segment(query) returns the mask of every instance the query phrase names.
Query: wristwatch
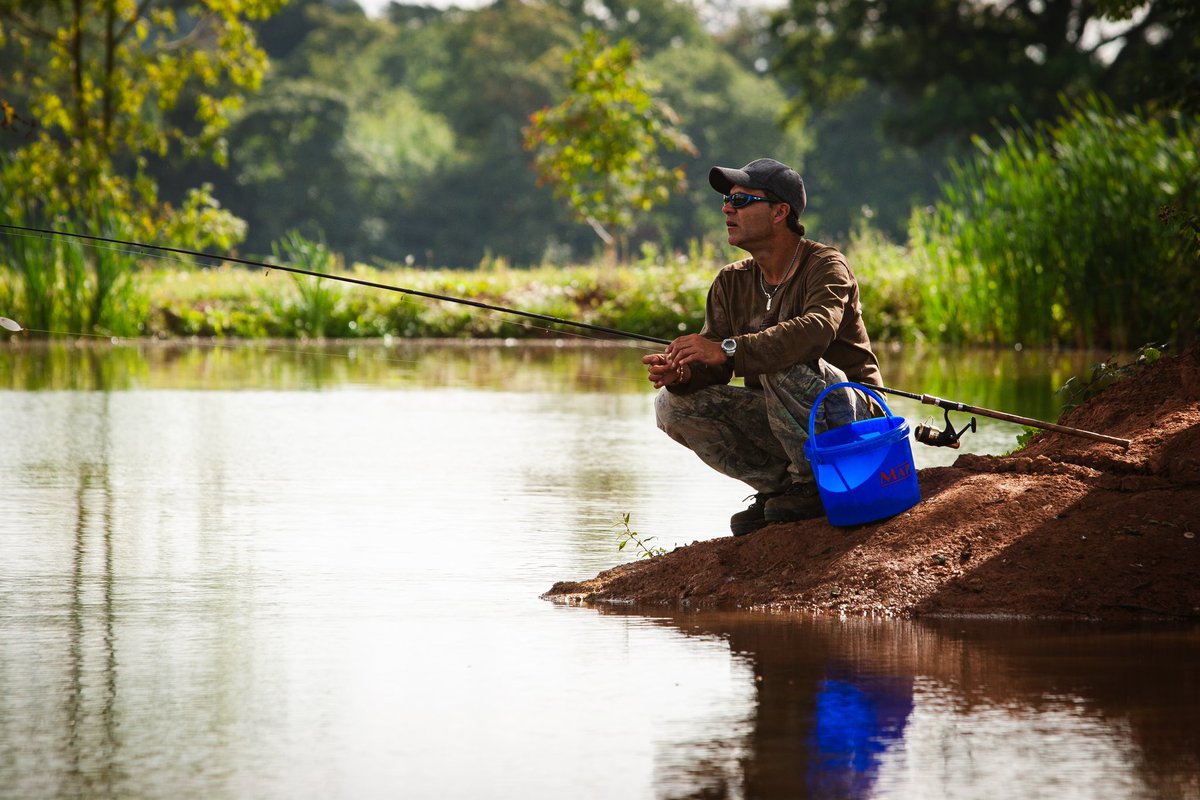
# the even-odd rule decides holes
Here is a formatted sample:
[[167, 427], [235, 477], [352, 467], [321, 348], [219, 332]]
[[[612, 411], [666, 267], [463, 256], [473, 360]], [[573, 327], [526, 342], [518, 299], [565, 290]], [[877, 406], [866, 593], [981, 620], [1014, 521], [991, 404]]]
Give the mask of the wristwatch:
[[727, 358], [727, 359], [732, 360], [735, 356], [737, 348], [737, 343], [735, 339], [731, 338], [726, 338], [721, 343], [721, 347]]

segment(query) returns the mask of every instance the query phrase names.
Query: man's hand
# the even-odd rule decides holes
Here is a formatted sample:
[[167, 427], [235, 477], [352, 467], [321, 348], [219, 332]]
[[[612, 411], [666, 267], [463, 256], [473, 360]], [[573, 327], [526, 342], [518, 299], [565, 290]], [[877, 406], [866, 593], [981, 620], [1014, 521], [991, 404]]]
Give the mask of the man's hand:
[[651, 354], [642, 357], [642, 363], [647, 366], [648, 374], [648, 379], [656, 388], [660, 388], [678, 383], [686, 382], [690, 377], [690, 369], [681, 365], [673, 365], [666, 354]]
[[666, 350], [666, 356], [668, 363], [674, 366], [683, 366], [694, 362], [698, 362], [712, 366], [718, 366], [725, 363], [727, 356], [718, 343], [710, 340], [698, 334], [689, 334], [673, 340]]

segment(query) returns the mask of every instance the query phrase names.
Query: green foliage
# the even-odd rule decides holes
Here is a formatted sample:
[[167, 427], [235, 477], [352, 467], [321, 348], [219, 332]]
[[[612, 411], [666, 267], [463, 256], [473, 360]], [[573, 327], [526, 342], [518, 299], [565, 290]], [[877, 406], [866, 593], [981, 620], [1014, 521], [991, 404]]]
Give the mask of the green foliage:
[[223, 209], [219, 201], [213, 195], [210, 183], [188, 190], [179, 209], [175, 209], [171, 204], [163, 204], [160, 209], [159, 235], [153, 238], [189, 249], [229, 251], [245, 238], [247, 226], [245, 221]]
[[864, 224], [860, 225], [852, 235], [845, 252], [849, 264], [859, 281], [862, 310], [872, 339], [878, 341], [907, 342], [924, 340], [925, 336], [919, 325], [920, 301], [927, 276], [922, 273], [919, 263], [908, 246], [895, 244], [880, 232]]
[[[146, 301], [133, 280], [138, 257], [116, 247], [92, 246], [78, 239], [27, 234], [6, 236], [0, 244], [0, 283], [4, 284], [0, 299], [7, 295], [6, 314], [19, 319], [24, 327], [36, 332], [63, 331], [77, 334], [138, 335], [148, 312]], [[120, 213], [99, 214], [99, 234], [116, 238], [129, 238]], [[25, 224], [25, 220], [16, 216], [12, 224]]]
[[[294, 307], [294, 317], [296, 326], [304, 337], [324, 338], [331, 321], [341, 293], [342, 284], [329, 280], [294, 273], [290, 273], [298, 291], [298, 300]], [[311, 241], [296, 231], [291, 231], [273, 246], [273, 252], [279, 264], [318, 273], [334, 273], [338, 268], [338, 260], [322, 241]]]
[[[147, 196], [143, 175], [131, 179], [119, 175], [113, 164], [125, 161], [139, 167], [145, 154], [164, 155], [175, 148], [186, 157], [209, 153], [220, 159], [219, 137], [240, 105], [243, 91], [258, 88], [266, 58], [256, 46], [247, 21], [271, 14], [283, 0], [200, 0], [182, 7], [170, 1], [85, 0], [72, 4], [8, 4], [0, 8], [0, 45], [25, 56], [12, 78], [38, 127], [22, 158], [36, 161], [31, 182], [5, 183], [10, 192], [22, 193], [56, 213], [69, 208], [80, 214], [107, 204], [112, 191], [131, 197]], [[191, 125], [176, 121], [190, 117]]]
[[[144, 330], [147, 335], [292, 338], [322, 335], [333, 338], [398, 336], [408, 338], [535, 338], [548, 336], [547, 325], [504, 313], [483, 311], [444, 301], [420, 299], [397, 293], [303, 277], [314, 285], [302, 288], [297, 281], [279, 282], [280, 271], [225, 267], [213, 269], [151, 270], [140, 275], [137, 287], [152, 310]], [[401, 268], [379, 271], [360, 266], [345, 274], [372, 282], [460, 298], [669, 339], [686, 330], [698, 331], [703, 321], [703, 304], [712, 275], [707, 263], [695, 268], [678, 265], [610, 269], [598, 266], [558, 268], [484, 270], [424, 270]], [[320, 264], [320, 245], [294, 244], [299, 251], [311, 249], [305, 257]], [[335, 297], [305, 300], [304, 292], [325, 286]], [[316, 334], [309, 310], [319, 311], [324, 334]], [[561, 326], [558, 335], [593, 337], [572, 327]], [[335, 257], [328, 269], [337, 270]]]
[[[32, 226], [151, 241], [167, 235], [171, 244], [182, 247], [233, 246], [244, 234], [244, 225], [216, 202], [209, 186], [186, 190], [179, 208], [160, 202], [156, 183], [145, 170], [148, 156], [208, 154], [223, 159], [220, 136], [241, 102], [242, 93], [256, 88], [266, 63], [246, 23], [272, 13], [282, 0], [203, 0], [191, 3], [82, 0], [74, 4], [12, 3], [0, 5], [0, 44], [5, 62], [17, 65], [11, 73], [14, 98], [28, 109], [29, 129], [10, 153], [0, 153], [0, 210], [6, 219]], [[12, 271], [33, 325], [66, 326], [73, 332], [135, 333], [145, 308], [130, 279], [136, 259], [111, 248], [87, 247], [78, 241], [54, 240], [42, 242], [0, 242], [0, 269]]]
[[773, 15], [771, 44], [777, 49], [772, 72], [788, 92], [786, 120], [803, 126], [818, 155], [802, 172], [810, 193], [810, 230], [821, 236], [844, 236], [864, 216], [890, 236], [902, 237], [912, 209], [935, 201], [944, 161], [969, 155], [971, 136], [993, 137], [996, 132], [1018, 124], [1052, 120], [1061, 114], [1060, 95], [1079, 101], [1091, 92], [1105, 92], [1122, 111], [1135, 108], [1200, 110], [1200, 6], [1190, 0], [1105, 0], [1095, 3], [1061, 0], [1033, 3], [888, 0], [791, 0]]
[[[1123, 108], [1178, 98], [1181, 81], [1190, 83], [1192, 110], [1200, 110], [1193, 68], [1200, 32], [1200, 14], [1189, 0], [1151, 0], [1139, 3], [1083, 3], [1078, 0], [1047, 0], [1037, 3], [914, 3], [909, 0], [852, 1], [793, 0], [776, 17], [774, 31], [780, 42], [779, 68], [787, 81], [799, 89], [792, 103], [792, 117], [806, 118], [813, 110], [837, 106], [873, 85], [900, 98], [884, 120], [892, 139], [914, 144], [948, 136], [959, 139], [1017, 122], [1011, 111], [1019, 107], [1025, 119], [1036, 121], [1057, 117], [1060, 93], [1077, 100], [1094, 91], [1105, 91]], [[1103, 36], [1090, 35], [1102, 23], [1107, 28]]]
[[[664, 152], [664, 164], [685, 169], [692, 175], [685, 192], [672, 194], [668, 202], [636, 216], [639, 230], [660, 230], [667, 249], [704, 236], [723, 243], [725, 229], [719, 198], [707, 182], [707, 168], [713, 164], [739, 166], [760, 155], [768, 155], [801, 168], [811, 143], [801, 131], [788, 131], [774, 123], [788, 97], [772, 76], [756, 73], [740, 65], [734, 55], [710, 39], [666, 48], [640, 63], [661, 87], [656, 93], [679, 115], [679, 125], [705, 161], [697, 162], [693, 154]], [[813, 219], [806, 213], [805, 221]]]
[[630, 514], [626, 512], [621, 515], [621, 520], [612, 527], [622, 526], [618, 536], [618, 550], [623, 551], [630, 543], [634, 544], [639, 558], [652, 558], [663, 555], [667, 552], [665, 548], [658, 546], [651, 547], [650, 543], [656, 538], [652, 536], [644, 536], [630, 528]]
[[1162, 118], [1120, 113], [1095, 97], [1056, 123], [1003, 132], [1003, 145], [994, 148], [979, 140], [976, 159], [954, 166], [954, 180], [943, 185], [943, 197], [930, 214], [914, 214], [909, 241], [923, 264], [921, 325], [932, 337], [945, 341], [1128, 347], [1132, 339], [1170, 338], [1184, 312], [1195, 309], [1195, 252], [1155, 218], [1164, 203], [1181, 203], [1194, 208], [1195, 176], [1200, 168], [1200, 118], [1176, 114]]
[[534, 164], [542, 181], [553, 186], [556, 196], [566, 200], [579, 220], [588, 222], [608, 245], [633, 223], [634, 213], [643, 213], [668, 199], [672, 190], [680, 190], [687, 184], [683, 168], [665, 166], [659, 154], [660, 149], [696, 153], [691, 141], [678, 129], [674, 111], [653, 97], [653, 84], [636, 72], [637, 53], [629, 39], [610, 45], [598, 33], [588, 31], [582, 44], [566, 56], [571, 72], [568, 97], [557, 106], [534, 112], [525, 131], [525, 146], [535, 153]]
[[1041, 429], [1027, 426], [1023, 426], [1022, 431], [1017, 437], [1014, 447], [1005, 453], [1005, 455], [1011, 455], [1021, 450], [1028, 445], [1035, 435], [1041, 432]]
[[1114, 383], [1134, 375], [1142, 369], [1158, 361], [1162, 356], [1162, 345], [1145, 344], [1137, 350], [1132, 361], [1122, 364], [1114, 357], [1093, 365], [1090, 376], [1086, 381], [1076, 376], [1071, 377], [1057, 392], [1064, 397], [1064, 411], [1068, 411], [1094, 397]]
[[[1200, 182], [1200, 176], [1196, 176], [1184, 194], [1190, 207], [1184, 208], [1176, 204], [1166, 204], [1159, 210], [1159, 219], [1178, 239], [1181, 247], [1180, 258], [1181, 268], [1180, 289], [1184, 297], [1200, 298], [1200, 209], [1200, 201], [1196, 197], [1197, 186]], [[1180, 305], [1180, 315], [1175, 330], [1175, 342], [1181, 350], [1193, 341], [1200, 338], [1200, 307]]]

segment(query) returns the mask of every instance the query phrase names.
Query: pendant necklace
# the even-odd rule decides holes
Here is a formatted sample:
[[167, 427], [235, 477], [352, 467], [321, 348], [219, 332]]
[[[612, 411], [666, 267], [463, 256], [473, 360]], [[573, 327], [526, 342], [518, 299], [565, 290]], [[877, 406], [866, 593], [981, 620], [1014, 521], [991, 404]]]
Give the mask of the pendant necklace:
[[771, 311], [773, 297], [787, 281], [790, 277], [795, 266], [796, 261], [802, 241], [799, 242], [783, 279], [776, 285], [772, 291], [768, 291], [761, 266], [759, 268], [759, 278], [760, 288], [766, 299], [766, 310]]

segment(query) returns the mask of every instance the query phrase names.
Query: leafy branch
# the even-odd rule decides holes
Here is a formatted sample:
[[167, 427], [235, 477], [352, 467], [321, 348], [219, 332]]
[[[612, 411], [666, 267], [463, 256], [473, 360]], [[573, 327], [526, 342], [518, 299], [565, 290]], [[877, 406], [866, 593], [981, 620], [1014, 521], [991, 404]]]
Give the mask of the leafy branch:
[[1133, 375], [1161, 358], [1164, 345], [1146, 344], [1139, 348], [1132, 361], [1124, 364], [1119, 363], [1115, 357], [1111, 357], [1105, 361], [1093, 365], [1090, 377], [1086, 382], [1077, 376], [1069, 379], [1056, 393], [1065, 397], [1064, 411], [1068, 411], [1096, 396], [1105, 389], [1118, 381]]

